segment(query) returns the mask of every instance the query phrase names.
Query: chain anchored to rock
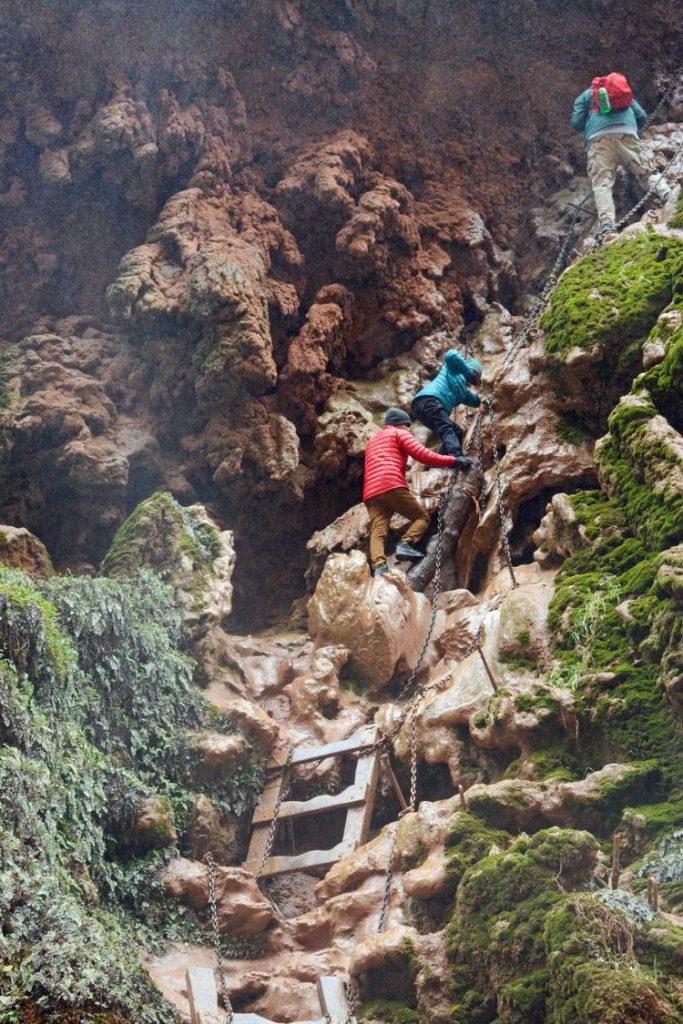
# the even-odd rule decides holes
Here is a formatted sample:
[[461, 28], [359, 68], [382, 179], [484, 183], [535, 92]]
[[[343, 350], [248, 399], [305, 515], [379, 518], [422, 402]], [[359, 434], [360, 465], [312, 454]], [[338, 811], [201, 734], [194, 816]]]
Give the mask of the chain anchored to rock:
[[221, 956], [220, 939], [218, 923], [216, 888], [216, 863], [211, 853], [207, 851], [204, 860], [208, 868], [208, 895], [213, 944], [215, 953], [216, 969], [219, 981], [219, 988], [226, 1013], [223, 1019], [223, 1024], [233, 1024], [234, 1012], [230, 998]]

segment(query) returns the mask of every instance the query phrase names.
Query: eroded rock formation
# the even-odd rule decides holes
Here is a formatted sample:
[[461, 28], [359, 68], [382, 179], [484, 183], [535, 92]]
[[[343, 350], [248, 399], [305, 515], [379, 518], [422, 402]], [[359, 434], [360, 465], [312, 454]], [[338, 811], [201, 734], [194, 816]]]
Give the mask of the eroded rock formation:
[[[0, 973], [0, 1011], [17, 1020], [156, 1024], [189, 1019], [185, 969], [213, 965], [211, 886], [228, 989], [235, 1008], [287, 1024], [319, 1016], [315, 980], [327, 972], [350, 981], [369, 1024], [675, 1024], [683, 1011], [681, 952], [683, 444], [681, 437], [683, 219], [677, 194], [594, 253], [580, 246], [526, 345], [514, 339], [578, 202], [587, 196], [582, 153], [564, 121], [567, 105], [615, 45], [646, 106], [654, 99], [673, 50], [676, 4], [654, 0], [645, 19], [634, 3], [577, 5], [460, 3], [197, 0], [172, 10], [159, 0], [20, 5], [11, 0], [0, 15], [4, 57], [0, 125], [2, 299], [0, 356], [0, 588], [0, 930], [8, 967]], [[458, 414], [476, 468], [457, 477], [446, 521], [440, 594], [435, 592], [436, 518], [425, 544], [428, 558], [412, 572], [391, 553], [403, 521], [392, 521], [389, 574], [372, 580], [367, 565], [367, 513], [359, 502], [363, 449], [390, 405], [405, 407], [454, 342], [484, 362], [483, 412]], [[270, 763], [285, 764], [288, 749], [337, 743], [366, 728], [385, 738], [367, 839], [327, 869], [299, 870], [258, 881], [245, 867], [251, 819]], [[290, 807], [351, 789], [357, 755], [345, 753], [292, 767], [284, 796]], [[270, 852], [279, 857], [336, 845], [346, 813], [335, 809], [278, 823]], [[682, 143], [680, 89], [646, 143], [661, 167]], [[433, 513], [454, 477], [411, 465], [408, 483]]]

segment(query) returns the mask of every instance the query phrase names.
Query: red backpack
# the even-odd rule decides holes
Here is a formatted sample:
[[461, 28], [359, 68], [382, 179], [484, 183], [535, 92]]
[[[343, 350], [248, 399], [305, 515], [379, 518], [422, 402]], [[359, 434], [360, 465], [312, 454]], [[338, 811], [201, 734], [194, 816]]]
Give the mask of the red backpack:
[[[593, 102], [593, 111], [607, 112], [603, 103], [600, 102], [599, 91], [605, 90], [608, 100], [609, 110], [625, 110], [630, 106], [634, 98], [633, 93], [625, 76], [619, 73], [613, 72], [606, 76], [593, 78], [591, 85], [591, 90]], [[604, 91], [602, 96], [604, 100]]]

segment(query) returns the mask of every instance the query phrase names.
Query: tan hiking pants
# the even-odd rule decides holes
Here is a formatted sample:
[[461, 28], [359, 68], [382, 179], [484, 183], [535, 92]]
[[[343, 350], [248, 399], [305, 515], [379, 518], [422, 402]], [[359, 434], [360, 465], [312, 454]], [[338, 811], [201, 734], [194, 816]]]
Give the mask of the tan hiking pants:
[[397, 513], [411, 521], [402, 538], [406, 542], [412, 544], [418, 542], [425, 532], [430, 522], [430, 515], [407, 488], [396, 488], [378, 495], [366, 502], [370, 523], [370, 560], [372, 569], [386, 565], [384, 545], [388, 533], [392, 514]]
[[[593, 191], [599, 221], [601, 225], [614, 224], [616, 220], [615, 209], [612, 192], [617, 170], [620, 165], [634, 173], [643, 191], [648, 191], [659, 177], [647, 156], [639, 139], [631, 134], [614, 133], [601, 136], [590, 141], [587, 148], [587, 168]], [[670, 190], [664, 179], [660, 179], [656, 192], [663, 201], [668, 197]]]

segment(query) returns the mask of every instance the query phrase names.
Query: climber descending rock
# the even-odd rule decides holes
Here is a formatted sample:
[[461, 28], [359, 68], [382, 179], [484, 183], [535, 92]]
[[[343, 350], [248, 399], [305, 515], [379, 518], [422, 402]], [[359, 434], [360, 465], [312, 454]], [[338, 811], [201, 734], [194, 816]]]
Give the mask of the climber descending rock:
[[575, 99], [571, 116], [571, 124], [577, 131], [583, 131], [587, 152], [587, 169], [594, 195], [601, 235], [612, 234], [615, 230], [615, 207], [612, 192], [618, 167], [622, 166], [633, 172], [644, 191], [655, 187], [654, 197], [662, 204], [669, 198], [671, 191], [665, 180], [659, 176], [640, 142], [639, 133], [646, 126], [647, 114], [637, 102], [625, 77], [617, 73], [611, 73], [606, 76], [594, 78], [590, 86]]
[[374, 577], [388, 572], [384, 546], [392, 515], [397, 512], [411, 522], [395, 552], [399, 559], [420, 560], [424, 555], [413, 546], [420, 540], [429, 526], [430, 514], [417, 500], [408, 488], [406, 480], [406, 465], [409, 456], [426, 465], [454, 469], [471, 465], [469, 459], [436, 453], [426, 448], [410, 433], [411, 417], [401, 409], [390, 407], [385, 416], [385, 427], [369, 440], [365, 453], [365, 473], [363, 497], [370, 518], [370, 561]]
[[463, 460], [463, 465], [470, 466], [471, 462], [463, 456], [462, 448], [463, 430], [449, 418], [454, 408], [461, 404], [476, 408], [480, 405], [480, 397], [474, 392], [468, 389], [468, 385], [480, 386], [483, 370], [482, 364], [475, 358], [467, 360], [456, 349], [451, 349], [444, 355], [444, 363], [436, 377], [421, 389], [415, 396], [412, 403], [412, 410], [414, 417], [441, 437], [442, 441], [441, 453], [455, 456]]

